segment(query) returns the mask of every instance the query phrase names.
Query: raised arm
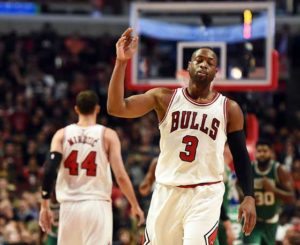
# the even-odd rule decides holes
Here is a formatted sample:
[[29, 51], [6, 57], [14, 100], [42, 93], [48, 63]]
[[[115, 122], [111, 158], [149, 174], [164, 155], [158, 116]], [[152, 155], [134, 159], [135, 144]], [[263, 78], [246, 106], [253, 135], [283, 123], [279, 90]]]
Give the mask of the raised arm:
[[139, 217], [139, 225], [144, 224], [144, 214], [140, 207], [136, 198], [132, 184], [128, 175], [125, 169], [121, 155], [121, 145], [118, 137], [115, 131], [111, 129], [107, 128], [104, 133], [104, 141], [106, 152], [107, 150], [108, 159], [110, 163], [116, 180], [119, 187], [124, 195], [125, 195], [131, 206], [133, 215]]
[[144, 94], [136, 95], [126, 98], [124, 98], [124, 86], [125, 72], [128, 60], [132, 58], [137, 49], [138, 43], [138, 37], [136, 36], [132, 37], [132, 28], [128, 28], [122, 35], [116, 44], [116, 54], [117, 54], [115, 66], [112, 74], [108, 90], [107, 111], [111, 115], [122, 117], [132, 118], [141, 116], [154, 109], [155, 109], [156, 103], [155, 95], [158, 89], [150, 90]]
[[245, 197], [240, 206], [239, 211], [239, 220], [244, 219], [243, 231], [247, 236], [251, 233], [255, 225], [256, 221], [256, 213], [255, 206], [253, 176], [251, 164], [250, 160], [246, 146], [246, 142], [245, 135], [243, 129], [244, 123], [244, 119], [243, 114], [239, 106], [235, 101], [229, 100], [227, 103], [227, 132], [228, 144], [233, 157], [234, 166], [238, 181], [242, 189], [243, 193]]

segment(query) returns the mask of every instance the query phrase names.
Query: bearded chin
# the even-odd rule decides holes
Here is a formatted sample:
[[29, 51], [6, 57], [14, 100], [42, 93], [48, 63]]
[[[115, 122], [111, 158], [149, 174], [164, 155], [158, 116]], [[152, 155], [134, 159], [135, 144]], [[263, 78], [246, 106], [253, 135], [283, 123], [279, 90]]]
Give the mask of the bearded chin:
[[198, 76], [194, 76], [194, 81], [198, 82], [196, 83], [204, 84], [208, 84], [209, 83], [208, 80], [209, 82], [208, 76], [202, 77]]
[[258, 161], [258, 163], [259, 165], [264, 167], [268, 166], [269, 163], [271, 159], [266, 159], [268, 160]]

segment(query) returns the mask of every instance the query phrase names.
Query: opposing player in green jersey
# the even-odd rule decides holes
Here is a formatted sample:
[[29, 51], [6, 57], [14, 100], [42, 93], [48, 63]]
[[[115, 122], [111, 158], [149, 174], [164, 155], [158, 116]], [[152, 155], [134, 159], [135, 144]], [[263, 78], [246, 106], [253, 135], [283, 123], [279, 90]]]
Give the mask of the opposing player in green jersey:
[[289, 173], [279, 163], [272, 159], [272, 148], [270, 142], [261, 140], [256, 145], [256, 160], [253, 164], [254, 187], [256, 203], [257, 221], [256, 225], [250, 236], [244, 236], [243, 240], [243, 244], [254, 245], [273, 245], [277, 242], [275, 240], [281, 202], [285, 202], [286, 203], [294, 201], [294, 195], [292, 179]]

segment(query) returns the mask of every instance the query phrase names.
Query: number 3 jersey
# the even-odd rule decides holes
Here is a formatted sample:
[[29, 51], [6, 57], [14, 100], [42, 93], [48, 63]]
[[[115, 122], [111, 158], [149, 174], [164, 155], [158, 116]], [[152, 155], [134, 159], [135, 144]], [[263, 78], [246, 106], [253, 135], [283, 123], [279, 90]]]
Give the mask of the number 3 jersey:
[[158, 183], [177, 186], [180, 185], [189, 185], [223, 180], [224, 164], [224, 146], [227, 139], [226, 132], [226, 97], [218, 93], [216, 93], [213, 99], [208, 103], [198, 103], [192, 100], [188, 94], [187, 88], [180, 88], [175, 91], [171, 100], [165, 116], [160, 123], [159, 127], [161, 136], [160, 143], [160, 153], [156, 170], [156, 179]]
[[104, 147], [103, 136], [105, 127], [99, 124], [87, 127], [81, 127], [75, 124], [67, 126], [64, 130], [63, 151], [63, 157], [58, 174], [56, 185], [56, 190], [57, 200], [60, 202], [89, 200], [111, 200], [112, 180], [110, 167]]

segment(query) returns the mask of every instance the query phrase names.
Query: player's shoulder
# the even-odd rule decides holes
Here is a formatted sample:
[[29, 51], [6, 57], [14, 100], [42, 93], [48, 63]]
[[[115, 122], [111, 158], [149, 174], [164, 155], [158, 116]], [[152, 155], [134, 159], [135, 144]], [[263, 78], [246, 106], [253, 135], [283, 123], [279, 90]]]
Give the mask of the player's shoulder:
[[52, 138], [52, 141], [57, 142], [59, 142], [63, 140], [65, 132], [65, 128], [61, 128], [57, 130], [54, 134]]
[[226, 98], [226, 109], [227, 113], [232, 114], [236, 114], [236, 113], [240, 114], [242, 111], [240, 105], [234, 100], [225, 96]]
[[65, 129], [65, 127], [63, 128], [58, 129], [55, 133], [55, 135], [64, 135]]
[[226, 105], [228, 109], [228, 107], [232, 108], [230, 107], [235, 108], [240, 108], [239, 104], [235, 100], [224, 95], [223, 95], [226, 99]]
[[146, 93], [151, 95], [158, 96], [172, 95], [174, 93], [175, 89], [166, 88], [162, 87], [156, 87], [158, 88], [154, 88], [147, 91]]
[[117, 133], [116, 130], [112, 129], [113, 128], [107, 127], [105, 125], [104, 129], [104, 133], [103, 134], [104, 140], [110, 140], [117, 139], [119, 138]]

